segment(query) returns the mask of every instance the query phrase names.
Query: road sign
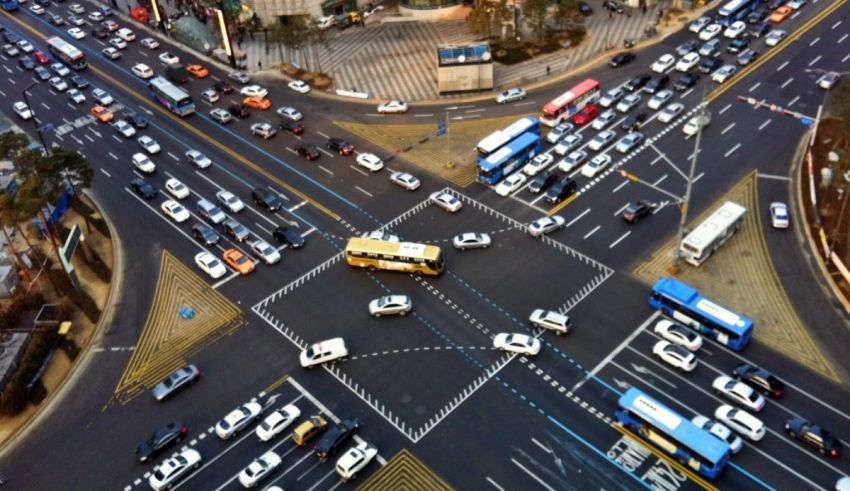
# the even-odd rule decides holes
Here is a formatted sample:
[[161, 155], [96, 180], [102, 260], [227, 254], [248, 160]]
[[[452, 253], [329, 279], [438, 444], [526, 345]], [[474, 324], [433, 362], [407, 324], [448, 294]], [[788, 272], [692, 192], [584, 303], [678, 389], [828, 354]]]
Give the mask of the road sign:
[[55, 126], [51, 123], [46, 123], [38, 129], [41, 133], [45, 133], [53, 131], [54, 127]]
[[814, 122], [814, 120], [810, 118], [806, 117], [802, 117], [798, 120], [805, 126], [811, 126]]
[[438, 121], [438, 126], [437, 135], [439, 136], [443, 136], [446, 132], [446, 124], [444, 121], [440, 121], [439, 123]]

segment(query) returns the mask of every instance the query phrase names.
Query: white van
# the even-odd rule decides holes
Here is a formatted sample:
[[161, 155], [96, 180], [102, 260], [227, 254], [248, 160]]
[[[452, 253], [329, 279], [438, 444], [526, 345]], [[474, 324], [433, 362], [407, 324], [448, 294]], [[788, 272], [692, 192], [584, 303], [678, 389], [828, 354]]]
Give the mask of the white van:
[[560, 335], [568, 333], [572, 327], [572, 323], [569, 317], [552, 310], [536, 309], [531, 314], [529, 318], [530, 322], [537, 327], [554, 331]]
[[300, 356], [300, 363], [302, 367], [307, 368], [348, 356], [348, 351], [343, 338], [333, 338], [331, 339], [319, 342], [312, 345], [303, 351]]
[[318, 18], [316, 24], [319, 29], [323, 30], [327, 29], [331, 27], [335, 24], [335, 16], [325, 16]]

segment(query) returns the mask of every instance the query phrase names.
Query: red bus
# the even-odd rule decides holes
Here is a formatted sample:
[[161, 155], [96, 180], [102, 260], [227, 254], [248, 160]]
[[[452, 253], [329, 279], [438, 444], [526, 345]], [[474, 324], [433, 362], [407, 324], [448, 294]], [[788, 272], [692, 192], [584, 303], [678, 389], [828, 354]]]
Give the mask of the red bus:
[[554, 127], [568, 119], [572, 118], [575, 114], [583, 109], [586, 105], [594, 103], [600, 98], [601, 92], [601, 86], [598, 81], [591, 79], [587, 79], [548, 103], [543, 108], [539, 119], [542, 124], [550, 127]]

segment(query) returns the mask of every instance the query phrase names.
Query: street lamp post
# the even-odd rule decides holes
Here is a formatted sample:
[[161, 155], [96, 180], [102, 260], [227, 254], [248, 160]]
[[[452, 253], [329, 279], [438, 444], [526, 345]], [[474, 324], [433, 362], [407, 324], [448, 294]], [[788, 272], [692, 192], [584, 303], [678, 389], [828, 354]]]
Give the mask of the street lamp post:
[[24, 102], [30, 112], [31, 116], [30, 120], [31, 120], [36, 131], [41, 144], [45, 155], [48, 155], [49, 152], [43, 136], [42, 130], [37, 121], [35, 116], [35, 112], [32, 107], [29, 101], [28, 95], [28, 91], [35, 86], [38, 85], [38, 82], [33, 82], [25, 88], [22, 92]]

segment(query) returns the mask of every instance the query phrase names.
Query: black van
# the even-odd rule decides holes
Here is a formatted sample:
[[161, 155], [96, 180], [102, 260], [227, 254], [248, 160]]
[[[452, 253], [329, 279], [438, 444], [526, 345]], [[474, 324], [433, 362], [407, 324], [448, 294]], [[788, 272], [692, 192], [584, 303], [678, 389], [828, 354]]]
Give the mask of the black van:
[[553, 185], [546, 194], [546, 200], [552, 203], [558, 203], [575, 191], [577, 187], [577, 182], [569, 177], [564, 177]]
[[182, 84], [188, 82], [188, 73], [187, 73], [184, 65], [180, 64], [169, 65], [166, 69], [166, 77], [171, 81], [177, 84]]

